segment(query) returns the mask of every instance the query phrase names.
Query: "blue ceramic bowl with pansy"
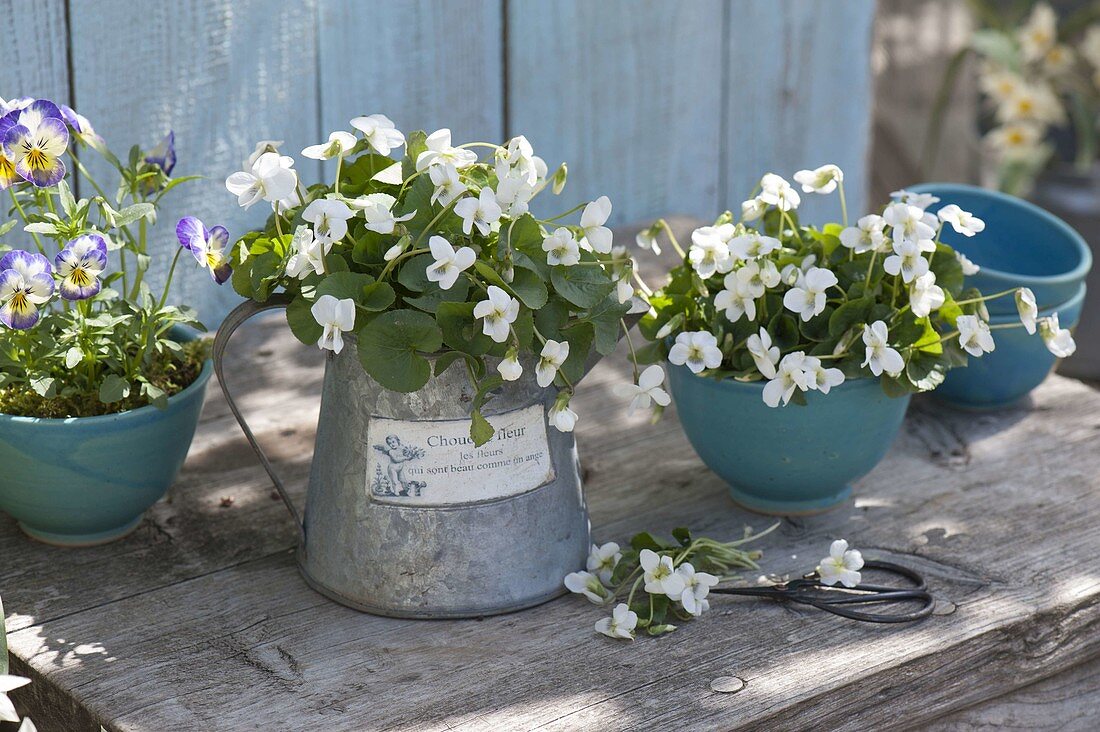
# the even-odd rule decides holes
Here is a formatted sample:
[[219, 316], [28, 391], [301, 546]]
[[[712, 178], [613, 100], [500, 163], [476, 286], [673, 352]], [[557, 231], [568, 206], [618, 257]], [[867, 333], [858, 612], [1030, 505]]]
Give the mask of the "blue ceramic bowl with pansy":
[[25, 534], [46, 543], [65, 546], [88, 546], [120, 539], [139, 525], [145, 511], [164, 495], [175, 480], [183, 464], [198, 423], [213, 364], [207, 360], [195, 382], [169, 399], [165, 409], [148, 406], [112, 415], [64, 419], [43, 419], [0, 414], [0, 509], [14, 517]]
[[[993, 330], [995, 350], [978, 357], [969, 357], [967, 367], [949, 370], [943, 383], [933, 393], [937, 399], [960, 408], [972, 410], [994, 410], [1009, 407], [1022, 400], [1050, 374], [1058, 360], [1047, 348], [1039, 333], [1029, 334], [1022, 327]], [[1086, 285], [1082, 283], [1073, 298], [1055, 308], [1040, 310], [1039, 319], [1058, 313], [1060, 328], [1073, 329], [1079, 321], [1086, 296]], [[990, 326], [1019, 324], [1019, 316], [1014, 307], [1012, 314], [990, 314]]]
[[[1082, 237], [1064, 221], [1034, 204], [1004, 193], [962, 184], [928, 183], [911, 187], [910, 191], [935, 195], [942, 200], [926, 209], [933, 214], [948, 204], [955, 204], [984, 221], [986, 229], [972, 237], [959, 234], [948, 224], [943, 227], [942, 240], [981, 268], [977, 273], [966, 277], [965, 286], [977, 288], [986, 296], [1014, 288], [1029, 287], [1034, 292], [1039, 310], [1055, 308], [1075, 298], [1092, 265], [1091, 251]], [[987, 302], [990, 314], [1011, 314], [1016, 312], [1014, 297], [1009, 296]]]
[[670, 387], [685, 434], [704, 463], [727, 483], [734, 501], [753, 512], [777, 515], [813, 514], [833, 508], [850, 498], [852, 482], [871, 471], [887, 453], [901, 426], [910, 398], [888, 398], [877, 378], [849, 379], [826, 394], [815, 391], [805, 393], [807, 404], [770, 408], [762, 400], [764, 381], [741, 382], [730, 379], [719, 380], [695, 375], [685, 366], [669, 365]]

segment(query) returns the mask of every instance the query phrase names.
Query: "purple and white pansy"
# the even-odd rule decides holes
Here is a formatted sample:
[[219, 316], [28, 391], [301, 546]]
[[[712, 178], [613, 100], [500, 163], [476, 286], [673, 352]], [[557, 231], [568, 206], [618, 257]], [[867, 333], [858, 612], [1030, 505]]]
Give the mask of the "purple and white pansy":
[[54, 282], [50, 262], [44, 255], [16, 250], [7, 253], [0, 261], [0, 321], [10, 328], [25, 330], [34, 326], [38, 321], [40, 316], [38, 306], [48, 302], [54, 291]]
[[62, 117], [72, 130], [75, 137], [86, 144], [104, 144], [104, 139], [96, 133], [89, 120], [69, 106], [63, 104], [59, 106]]
[[162, 140], [153, 148], [145, 153], [144, 161], [160, 168], [166, 176], [170, 175], [176, 163], [176, 154], [174, 146], [174, 132], [170, 130]]
[[107, 266], [107, 245], [105, 239], [97, 234], [86, 234], [70, 241], [63, 250], [56, 255], [54, 262], [56, 273], [60, 280], [58, 291], [64, 299], [72, 301], [88, 299], [98, 294], [101, 288], [99, 276]]
[[2, 142], [4, 155], [19, 177], [37, 187], [48, 187], [56, 184], [64, 177], [66, 168], [61, 158], [69, 148], [69, 131], [59, 108], [53, 102], [39, 99], [20, 109], [12, 111], [0, 119], [0, 142]]
[[208, 229], [197, 217], [187, 216], [179, 220], [176, 231], [181, 247], [191, 252], [200, 266], [208, 269], [215, 282], [221, 284], [228, 280], [232, 272], [230, 258], [227, 253], [229, 234], [225, 227], [218, 225]]

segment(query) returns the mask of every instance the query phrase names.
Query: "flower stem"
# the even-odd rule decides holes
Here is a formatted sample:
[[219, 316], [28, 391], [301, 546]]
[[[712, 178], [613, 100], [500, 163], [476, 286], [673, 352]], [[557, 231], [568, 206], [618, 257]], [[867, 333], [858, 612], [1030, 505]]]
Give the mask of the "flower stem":
[[[30, 223], [27, 217], [27, 215], [15, 192], [14, 186], [8, 189], [15, 207], [26, 225]], [[31, 236], [40, 252], [45, 257], [46, 251], [37, 233], [31, 233]]]
[[682, 259], [686, 258], [685, 252], [681, 247], [676, 237], [667, 221], [663, 217], [657, 221], [657, 225], [664, 231], [674, 249], [681, 258]]
[[846, 203], [844, 187], [842, 181], [838, 181], [838, 189], [842, 215], [843, 226], [847, 228], [848, 226], [848, 215]]

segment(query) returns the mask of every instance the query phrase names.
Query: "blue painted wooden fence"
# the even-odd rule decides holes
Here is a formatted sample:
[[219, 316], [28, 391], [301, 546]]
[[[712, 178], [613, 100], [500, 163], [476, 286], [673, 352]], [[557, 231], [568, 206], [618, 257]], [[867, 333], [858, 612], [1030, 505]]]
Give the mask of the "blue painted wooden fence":
[[[834, 161], [845, 169], [849, 201], [862, 208], [870, 127], [870, 47], [874, 0], [411, 0], [173, 0], [0, 0], [0, 10], [11, 26], [0, 49], [0, 96], [41, 95], [76, 107], [122, 153], [134, 142], [149, 146], [173, 128], [180, 157], [176, 175], [203, 174], [210, 179], [178, 189], [156, 236], [156, 248], [174, 248], [173, 220], [184, 212], [227, 225], [235, 235], [262, 220], [263, 211], [240, 212], [221, 184], [261, 138], [285, 140], [289, 154], [320, 140], [358, 114], [385, 112], [404, 130], [451, 127], [456, 140], [498, 141], [523, 132], [551, 165], [568, 160], [571, 174], [561, 208], [606, 193], [614, 203], [613, 222], [622, 223], [675, 213], [709, 216], [740, 203], [763, 171], [773, 170], [789, 177], [797, 169]], [[178, 295], [191, 301], [212, 325], [236, 302], [229, 288], [214, 293], [201, 272], [188, 271], [178, 283]], [[836, 214], [836, 199], [808, 201], [806, 216]], [[322, 175], [322, 166], [297, 155], [299, 169], [307, 179]], [[151, 278], [162, 277], [169, 257], [158, 257]]]

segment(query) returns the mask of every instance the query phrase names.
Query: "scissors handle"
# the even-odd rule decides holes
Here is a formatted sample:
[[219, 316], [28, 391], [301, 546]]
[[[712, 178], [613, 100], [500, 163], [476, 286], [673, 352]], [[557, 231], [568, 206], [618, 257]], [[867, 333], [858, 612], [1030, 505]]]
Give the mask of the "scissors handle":
[[[863, 622], [880, 623], [899, 623], [919, 621], [929, 616], [935, 607], [935, 601], [921, 575], [911, 569], [889, 562], [872, 560], [865, 562], [864, 569], [872, 569], [901, 576], [912, 584], [907, 587], [896, 587], [873, 584], [860, 584], [853, 588], [829, 587], [821, 584], [817, 579], [801, 578], [771, 586], [761, 587], [715, 588], [710, 593], [738, 596], [761, 597], [811, 606], [836, 615]], [[875, 613], [852, 608], [858, 605], [879, 605], [888, 603], [920, 603], [916, 609], [902, 613]]]

